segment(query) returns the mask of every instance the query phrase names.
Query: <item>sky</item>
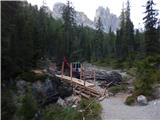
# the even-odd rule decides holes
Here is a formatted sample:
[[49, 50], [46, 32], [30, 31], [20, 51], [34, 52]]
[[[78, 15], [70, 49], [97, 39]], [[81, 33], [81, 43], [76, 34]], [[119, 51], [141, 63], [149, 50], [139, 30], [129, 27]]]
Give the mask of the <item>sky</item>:
[[[72, 4], [76, 11], [80, 11], [85, 13], [88, 17], [89, 19], [94, 20], [94, 18], [96, 10], [99, 6], [103, 6], [105, 9], [107, 6], [110, 10], [110, 12], [116, 14], [118, 16], [120, 15], [122, 8], [124, 2], [124, 7], [125, 5], [127, 0], [69, 0]], [[142, 28], [143, 26], [143, 20], [142, 20], [145, 15], [143, 13], [145, 10], [145, 8], [141, 6], [145, 5], [147, 0], [130, 0], [131, 12], [131, 20], [132, 20], [135, 27], [136, 28]], [[59, 2], [66, 3], [67, 1], [67, 0], [26, 0], [33, 5], [38, 5], [38, 7], [42, 6], [43, 2], [44, 1], [45, 1], [46, 5], [52, 10], [55, 3]], [[154, 0], [154, 1], [156, 4], [155, 8], [157, 9], [160, 10], [160, 5], [160, 0]], [[160, 14], [160, 12], [159, 10], [159, 14]], [[158, 17], [160, 18], [160, 15]]]

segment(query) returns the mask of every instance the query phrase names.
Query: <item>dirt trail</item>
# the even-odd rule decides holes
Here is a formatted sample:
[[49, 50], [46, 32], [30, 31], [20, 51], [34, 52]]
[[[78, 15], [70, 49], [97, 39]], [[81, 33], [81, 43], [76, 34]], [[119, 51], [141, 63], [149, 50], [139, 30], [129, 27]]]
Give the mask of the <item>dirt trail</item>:
[[102, 120], [160, 120], [160, 99], [158, 100], [151, 101], [147, 106], [128, 106], [124, 104], [125, 98], [128, 96], [125, 94], [121, 94], [123, 95], [117, 95], [117, 96], [104, 99], [101, 103], [103, 108], [101, 116], [102, 118]]

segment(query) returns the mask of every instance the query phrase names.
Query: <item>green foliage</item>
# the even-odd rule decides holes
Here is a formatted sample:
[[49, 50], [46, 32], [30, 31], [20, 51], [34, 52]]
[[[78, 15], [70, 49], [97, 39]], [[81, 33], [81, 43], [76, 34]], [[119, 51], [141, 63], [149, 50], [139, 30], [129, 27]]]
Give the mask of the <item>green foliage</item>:
[[13, 115], [15, 112], [16, 107], [14, 103], [13, 102], [13, 97], [11, 91], [7, 89], [3, 90], [2, 88], [1, 97], [1, 118], [5, 120], [11, 120], [13, 116]]
[[160, 70], [158, 70], [153, 73], [152, 74], [151, 79], [156, 83], [160, 83]]
[[[44, 109], [41, 117], [41, 120], [52, 120], [50, 119], [57, 120], [79, 120], [83, 118], [84, 116], [86, 120], [98, 120], [102, 119], [100, 117], [101, 108], [102, 109], [99, 103], [98, 103], [94, 100], [89, 100], [83, 99], [80, 101], [80, 105], [79, 103], [78, 108], [64, 107], [61, 106], [56, 104], [52, 104], [46, 107], [45, 110]], [[81, 111], [83, 112], [80, 112]]]
[[148, 96], [151, 96], [152, 94], [152, 87], [154, 83], [156, 83], [159, 78], [159, 71], [156, 67], [157, 63], [159, 63], [159, 59], [156, 58], [159, 58], [157, 54], [157, 57], [154, 57], [150, 56], [145, 59], [138, 62], [137, 61], [136, 67], [137, 65], [137, 79], [134, 84], [135, 88], [135, 90], [136, 94], [140, 95], [141, 94]]
[[38, 80], [42, 81], [46, 80], [47, 77], [48, 79], [48, 76], [44, 74], [40, 75], [41, 74], [35, 74], [34, 72], [30, 71], [25, 71], [27, 72], [23, 72], [16, 78], [18, 79], [22, 79], [29, 82], [33, 82]]
[[94, 50], [93, 54], [97, 61], [98, 58], [101, 59], [104, 57], [103, 46], [104, 37], [103, 32], [103, 25], [100, 17], [99, 17], [96, 24], [96, 31], [95, 38], [93, 46], [94, 47], [93, 52]]
[[66, 56], [70, 57], [68, 56], [72, 53], [73, 49], [73, 42], [75, 38], [74, 32], [75, 28], [74, 30], [75, 24], [75, 19], [74, 21], [75, 11], [73, 7], [72, 7], [69, 1], [68, 0], [66, 6], [64, 6], [62, 15], [64, 22], [63, 27], [64, 25], [64, 39], [63, 37], [64, 41], [63, 40], [64, 44], [63, 42], [64, 46], [64, 50], [62, 55]]
[[130, 3], [131, 2], [127, 1], [126, 11], [125, 8], [122, 8], [122, 10], [120, 18], [120, 29], [117, 30], [117, 36], [115, 44], [116, 48], [116, 56], [121, 59], [126, 59], [129, 55], [130, 53], [134, 51], [134, 44], [135, 46], [134, 39], [134, 27], [132, 22], [130, 18]]
[[108, 91], [114, 94], [115, 94], [119, 92], [126, 91], [128, 89], [126, 84], [123, 84], [119, 85], [113, 86], [108, 89]]
[[132, 94], [132, 96], [128, 96], [125, 101], [125, 104], [128, 105], [133, 105], [135, 102], [135, 98]]
[[[10, 78], [15, 77], [22, 71], [30, 70], [32, 67], [36, 67], [37, 60], [46, 57], [54, 57], [59, 63], [65, 55], [70, 61], [103, 61], [102, 59], [113, 59], [109, 61], [105, 60], [102, 63], [103, 66], [112, 65], [119, 68], [124, 67], [131, 67], [134, 59], [141, 59], [144, 53], [145, 53], [144, 48], [144, 33], [137, 30], [134, 36], [133, 25], [130, 18], [130, 4], [128, 0], [127, 7], [122, 9], [121, 18], [120, 28], [117, 32], [117, 34], [114, 33], [110, 27], [109, 33], [103, 33], [103, 26], [99, 18], [96, 31], [88, 27], [85, 27], [82, 25], [79, 26], [75, 24], [74, 17], [75, 13], [74, 9], [69, 1], [63, 11], [63, 21], [52, 18], [50, 14], [45, 12], [49, 9], [47, 6], [42, 6], [39, 10], [37, 6], [33, 6], [25, 2], [2, 2], [2, 70], [2, 79], [5, 80]], [[151, 37], [152, 38], [159, 36], [153, 33], [158, 33], [159, 30], [155, 28], [147, 33], [150, 42], [147, 42], [149, 48], [155, 48], [155, 46], [153, 47], [152, 43], [155, 45], [160, 45], [155, 41], [151, 41]]]
[[86, 99], [82, 99], [79, 105], [79, 109], [84, 110], [85, 110], [83, 114], [86, 120], [94, 120], [92, 119], [97, 120], [101, 120], [100, 114], [102, 109], [101, 105], [96, 100], [92, 99], [88, 100]]
[[24, 97], [22, 101], [22, 105], [19, 106], [14, 115], [13, 120], [28, 120], [33, 118], [35, 114], [38, 110], [37, 102], [36, 102], [35, 97], [34, 99], [30, 91], [24, 96]]
[[157, 22], [158, 10], [154, 9], [155, 2], [154, 4], [153, 0], [147, 0], [147, 2], [145, 6], [146, 10], [145, 12], [146, 16], [143, 18], [145, 25], [145, 47], [146, 53], [147, 55], [151, 55], [157, 53], [159, 53], [160, 41], [158, 39], [158, 29], [157, 31], [158, 27], [156, 30], [157, 23], [158, 24]]
[[127, 75], [128, 74], [132, 76], [136, 76], [136, 74], [137, 68], [133, 67], [131, 69], [130, 67], [127, 71]]
[[47, 106], [43, 112], [42, 115], [41, 120], [52, 120], [50, 119], [55, 120], [75, 120], [80, 118], [80, 113], [76, 110], [74, 108], [70, 108], [70, 107], [65, 108], [59, 105], [55, 104], [50, 104], [52, 105]]

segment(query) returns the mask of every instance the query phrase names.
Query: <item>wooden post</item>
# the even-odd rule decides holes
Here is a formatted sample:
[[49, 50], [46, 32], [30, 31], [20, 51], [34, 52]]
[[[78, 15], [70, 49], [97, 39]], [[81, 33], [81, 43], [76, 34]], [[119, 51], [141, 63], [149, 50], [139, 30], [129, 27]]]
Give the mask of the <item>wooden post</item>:
[[95, 68], [93, 72], [94, 81], [95, 87], [96, 85], [96, 81], [95, 78], [96, 80], [95, 72]]
[[85, 74], [85, 69], [84, 71], [84, 75], [83, 73], [84, 77], [84, 87], [86, 85]]
[[80, 72], [80, 78], [82, 81], [82, 73], [83, 75], [82, 71], [83, 73], [82, 65], [81, 63]]
[[61, 78], [63, 78], [64, 70], [64, 62], [62, 62], [62, 66], [61, 73]]
[[[80, 72], [80, 80], [82, 80], [82, 76], [83, 72], [82, 64], [81, 63]], [[81, 87], [80, 90], [80, 94], [81, 96], [82, 89]]]
[[70, 71], [71, 83], [72, 85], [72, 62], [70, 65]]

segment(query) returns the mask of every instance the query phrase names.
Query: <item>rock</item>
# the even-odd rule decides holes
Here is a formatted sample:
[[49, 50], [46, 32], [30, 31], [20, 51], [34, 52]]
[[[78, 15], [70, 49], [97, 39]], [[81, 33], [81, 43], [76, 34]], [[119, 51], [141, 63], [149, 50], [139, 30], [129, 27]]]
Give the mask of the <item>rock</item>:
[[66, 104], [64, 100], [59, 97], [57, 103], [58, 104], [62, 106], [66, 106]]
[[110, 26], [112, 31], [116, 31], [116, 30], [118, 27], [119, 23], [119, 19], [115, 14], [111, 13], [108, 7], [106, 9], [101, 6], [96, 9], [96, 14], [94, 19], [94, 23], [97, 23], [99, 16], [101, 19], [101, 23], [102, 21], [103, 28], [105, 32], [109, 32]]
[[72, 104], [77, 105], [80, 101], [81, 100], [80, 96], [72, 96], [65, 98], [66, 104], [69, 105], [74, 105]]
[[144, 95], [140, 95], [137, 97], [137, 101], [139, 105], [147, 105], [148, 103], [147, 99]]
[[78, 106], [76, 105], [72, 105], [72, 108], [76, 108]]
[[16, 83], [17, 90], [19, 94], [24, 94], [27, 88], [27, 84], [28, 85], [26, 81], [22, 80], [18, 80]]
[[50, 103], [56, 102], [58, 99], [59, 95], [57, 87], [57, 83], [55, 81], [48, 79], [44, 80], [43, 82], [41, 81], [37, 81], [32, 84], [32, 86], [33, 92], [35, 96], [36, 97], [38, 102], [42, 105], [48, 105]]
[[106, 81], [109, 82], [113, 82], [111, 83], [116, 84], [122, 81], [122, 76], [117, 72], [114, 71], [112, 72], [107, 76]]
[[122, 75], [116, 71], [110, 71], [98, 69], [94, 69], [95, 68], [88, 66], [90, 67], [86, 67], [85, 70], [85, 79], [87, 80], [91, 80], [92, 79], [93, 81], [94, 77], [93, 72], [95, 70], [95, 76], [96, 80], [99, 80], [104, 81], [108, 83], [112, 82], [112, 84], [116, 84], [122, 81]]
[[[119, 18], [114, 14], [110, 12], [109, 8], [98, 7], [96, 10], [94, 21], [90, 20], [85, 14], [85, 13], [77, 11], [75, 11], [75, 13], [74, 18], [77, 25], [82, 25], [83, 23], [83, 26], [87, 26], [91, 28], [96, 29], [96, 26], [98, 18], [101, 17], [101, 21], [103, 26], [104, 26], [104, 32], [109, 32], [109, 28], [111, 27], [112, 31], [116, 31], [117, 27], [118, 29], [119, 23]], [[64, 3], [56, 3], [53, 7], [52, 16], [53, 18], [58, 19], [62, 19], [63, 8], [66, 6]], [[49, 11], [48, 9], [47, 11]]]
[[72, 95], [73, 91], [72, 87], [71, 86], [66, 84], [62, 84], [62, 85], [58, 87], [59, 94], [62, 99], [63, 99]]

